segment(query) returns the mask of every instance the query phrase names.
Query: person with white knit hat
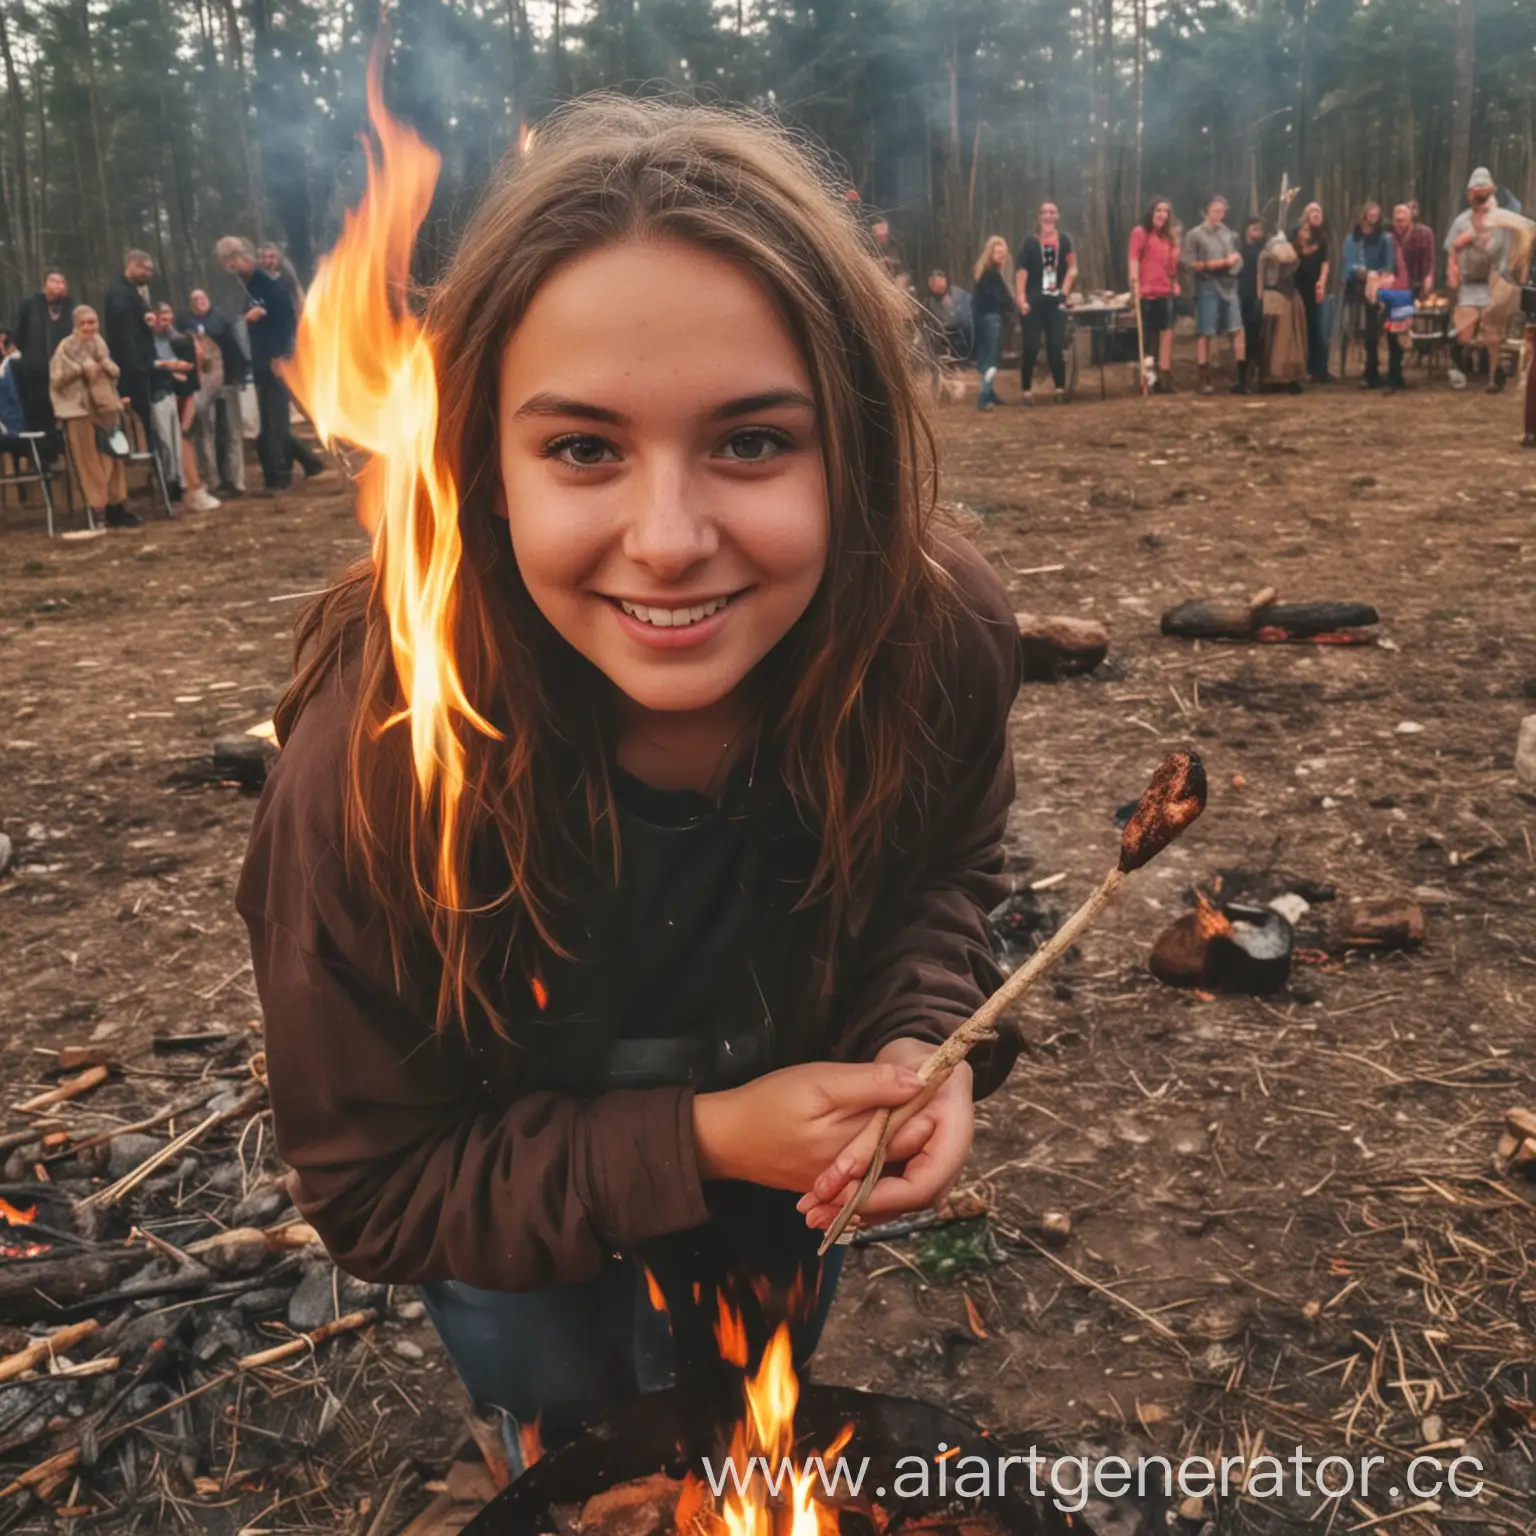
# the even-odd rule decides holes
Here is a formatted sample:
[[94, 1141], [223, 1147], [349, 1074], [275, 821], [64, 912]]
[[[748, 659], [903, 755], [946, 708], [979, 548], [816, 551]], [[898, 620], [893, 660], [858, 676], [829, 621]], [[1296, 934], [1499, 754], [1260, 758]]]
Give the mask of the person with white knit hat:
[[1485, 167], [1476, 168], [1467, 183], [1468, 206], [1452, 224], [1446, 238], [1449, 283], [1457, 292], [1452, 318], [1454, 366], [1449, 377], [1454, 388], [1465, 388], [1472, 347], [1482, 347], [1489, 353], [1490, 393], [1501, 391], [1507, 382], [1499, 351], [1509, 320], [1519, 304], [1520, 290], [1513, 273], [1529, 259], [1533, 221], [1498, 208], [1493, 177]]

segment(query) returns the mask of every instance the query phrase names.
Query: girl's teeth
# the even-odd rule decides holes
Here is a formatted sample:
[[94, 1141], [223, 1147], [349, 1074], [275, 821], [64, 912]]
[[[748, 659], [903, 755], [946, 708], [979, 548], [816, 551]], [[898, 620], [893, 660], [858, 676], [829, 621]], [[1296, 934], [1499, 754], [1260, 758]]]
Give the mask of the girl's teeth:
[[723, 608], [729, 599], [717, 599], [707, 604], [681, 609], [670, 610], [634, 604], [621, 600], [620, 605], [623, 611], [640, 621], [660, 627], [681, 627], [698, 622]]

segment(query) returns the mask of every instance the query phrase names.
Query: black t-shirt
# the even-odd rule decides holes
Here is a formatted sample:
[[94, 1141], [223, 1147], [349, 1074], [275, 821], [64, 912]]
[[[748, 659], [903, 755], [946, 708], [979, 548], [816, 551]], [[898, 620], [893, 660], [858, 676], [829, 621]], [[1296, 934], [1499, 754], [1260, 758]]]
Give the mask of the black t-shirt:
[[1073, 251], [1071, 237], [1063, 230], [1058, 229], [1055, 246], [1044, 246], [1038, 234], [1030, 234], [1022, 243], [1016, 256], [1016, 267], [1026, 275], [1026, 297], [1031, 306], [1043, 300], [1059, 299]]

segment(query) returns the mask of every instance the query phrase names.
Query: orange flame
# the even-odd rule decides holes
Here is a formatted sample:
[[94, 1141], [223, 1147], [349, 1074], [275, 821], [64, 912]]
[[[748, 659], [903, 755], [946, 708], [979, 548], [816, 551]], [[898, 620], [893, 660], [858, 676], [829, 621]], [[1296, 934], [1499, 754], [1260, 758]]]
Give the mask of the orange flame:
[[300, 318], [296, 352], [286, 378], [325, 443], [344, 439], [374, 456], [358, 487], [358, 517], [373, 536], [373, 555], [404, 705], [390, 724], [408, 723], [415, 776], [424, 804], [436, 797], [440, 850], [437, 899], [452, 904], [461, 898], [447, 852], [465, 777], [459, 723], [492, 737], [499, 735], [467, 699], [452, 647], [461, 551], [456, 482], [437, 450], [438, 396], [433, 357], [425, 330], [407, 307], [412, 246], [435, 189], [441, 157], [384, 108], [381, 79], [385, 53], [382, 42], [375, 46], [367, 77], [368, 112], [378, 144], [366, 139], [367, 189], [357, 209], [347, 215], [339, 243], [320, 264]]
[[1202, 938], [1208, 939], [1230, 933], [1232, 929], [1232, 925], [1220, 909], [1201, 892], [1197, 891], [1194, 912], [1196, 928]]
[[648, 1266], [642, 1265], [646, 1283], [648, 1296], [651, 1305], [655, 1311], [668, 1317], [670, 1323], [670, 1315], [665, 1296], [657, 1280]]
[[21, 1209], [0, 1198], [0, 1218], [7, 1226], [19, 1226], [31, 1224], [36, 1218], [37, 1210], [36, 1205]]
[[[729, 1488], [718, 1514], [726, 1536], [838, 1536], [837, 1510], [817, 1498], [822, 1474], [810, 1460], [794, 1463], [794, 1421], [798, 1400], [798, 1381], [793, 1366], [790, 1328], [786, 1322], [777, 1328], [755, 1373], [744, 1382], [745, 1414], [735, 1427], [729, 1452], [737, 1466], [754, 1465], [752, 1458], [763, 1457], [772, 1473], [783, 1472], [778, 1498], [771, 1501], [763, 1478], [749, 1480], [744, 1490]], [[821, 1457], [822, 1464], [845, 1446], [853, 1433], [848, 1424]], [[721, 1321], [731, 1314], [721, 1297]], [[735, 1328], [745, 1337], [741, 1318], [735, 1316]]]
[[746, 1368], [748, 1356], [748, 1342], [744, 1320], [739, 1312], [730, 1307], [723, 1295], [718, 1295], [718, 1314], [714, 1329], [716, 1341], [721, 1357], [729, 1363], [742, 1368]]
[[518, 1426], [518, 1435], [524, 1469], [531, 1467], [542, 1458], [544, 1451], [541, 1434], [540, 1419], [537, 1418], [530, 1423], [523, 1423]]
[[549, 992], [547, 987], [540, 977], [534, 976], [531, 982], [531, 990], [537, 1007], [541, 1013], [547, 1009], [549, 1001]]

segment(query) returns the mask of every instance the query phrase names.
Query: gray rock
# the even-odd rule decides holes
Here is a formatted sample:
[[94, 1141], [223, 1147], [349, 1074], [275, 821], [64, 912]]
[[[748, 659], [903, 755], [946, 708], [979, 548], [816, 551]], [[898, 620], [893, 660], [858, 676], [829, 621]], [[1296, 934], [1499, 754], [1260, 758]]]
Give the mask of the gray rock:
[[298, 1332], [308, 1332], [334, 1319], [336, 1313], [333, 1289], [334, 1266], [327, 1261], [309, 1266], [289, 1300], [287, 1318], [289, 1326]]
[[219, 1311], [198, 1334], [192, 1351], [197, 1360], [206, 1363], [225, 1352], [244, 1353], [247, 1341], [243, 1326], [237, 1315], [231, 1312]]
[[233, 1300], [234, 1307], [248, 1316], [258, 1316], [283, 1310], [288, 1304], [291, 1294], [288, 1289], [279, 1287], [266, 1287], [238, 1294]]
[[237, 1162], [229, 1162], [221, 1165], [210, 1174], [206, 1185], [210, 1192], [218, 1194], [236, 1194], [241, 1190], [244, 1176]]
[[387, 1297], [387, 1287], [381, 1284], [368, 1283], [344, 1274], [341, 1281], [340, 1293], [344, 1312], [368, 1308], [382, 1308]]
[[425, 1356], [425, 1351], [421, 1346], [408, 1339], [397, 1339], [392, 1346], [393, 1352], [398, 1357], [407, 1361], [416, 1362], [423, 1360]]
[[263, 1184], [254, 1189], [233, 1208], [231, 1225], [264, 1227], [289, 1206], [289, 1197], [284, 1190], [274, 1184]]
[[210, 1114], [222, 1112], [233, 1109], [242, 1102], [243, 1092], [235, 1089], [229, 1089], [217, 1095], [208, 1101], [203, 1107], [203, 1113]]
[[0, 833], [0, 875], [4, 874], [10, 867], [14, 854], [14, 845], [11, 838], [4, 833]]
[[176, 1166], [175, 1176], [178, 1181], [184, 1184], [192, 1182], [197, 1176], [200, 1166], [200, 1160], [194, 1155], [188, 1155], [180, 1160]]
[[426, 1307], [420, 1300], [409, 1299], [397, 1302], [394, 1308], [395, 1315], [400, 1319], [406, 1321], [415, 1321], [426, 1317]]
[[165, 1144], [161, 1139], [138, 1133], [128, 1133], [111, 1138], [110, 1153], [106, 1170], [109, 1177], [115, 1180], [129, 1174], [150, 1156], [160, 1151]]

